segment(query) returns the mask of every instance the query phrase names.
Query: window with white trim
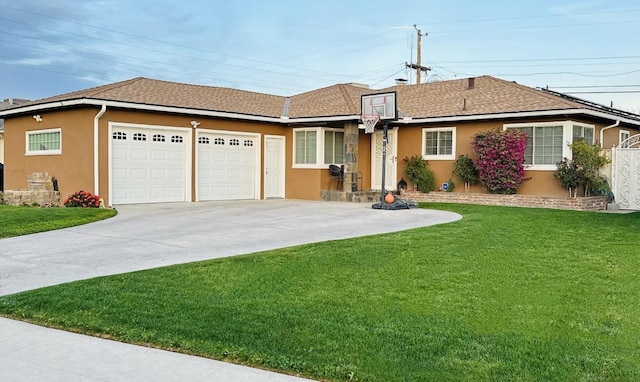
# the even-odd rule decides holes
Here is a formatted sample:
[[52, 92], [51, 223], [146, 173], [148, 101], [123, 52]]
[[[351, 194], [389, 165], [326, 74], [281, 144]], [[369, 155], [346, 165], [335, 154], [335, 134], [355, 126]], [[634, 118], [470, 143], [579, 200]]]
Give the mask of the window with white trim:
[[340, 131], [330, 130], [324, 130], [324, 164], [342, 164], [344, 161], [344, 132]]
[[556, 122], [504, 124], [504, 129], [515, 128], [524, 131], [527, 135], [527, 140], [525, 150], [525, 164], [529, 170], [556, 170], [556, 164], [564, 158], [572, 159], [572, 154], [568, 145], [578, 139], [583, 139], [590, 144], [594, 144], [595, 129], [594, 125], [583, 124], [572, 121], [560, 121]]
[[294, 131], [294, 143], [295, 149], [294, 163], [295, 165], [308, 164], [317, 164], [317, 129], [313, 129], [311, 130], [302, 130]]
[[630, 137], [630, 132], [627, 130], [620, 130], [619, 133], [619, 144], [621, 148], [628, 148], [628, 142], [625, 142], [623, 145], [622, 143]]
[[344, 130], [331, 128], [296, 128], [294, 132], [293, 148], [294, 152], [293, 159], [293, 166], [299, 168], [325, 168], [330, 164], [343, 164], [344, 160]]
[[587, 144], [592, 145], [594, 144], [594, 133], [595, 127], [591, 125], [573, 124], [573, 136], [572, 143], [579, 139], [584, 139]]
[[423, 159], [428, 160], [455, 160], [456, 131], [456, 127], [447, 127], [445, 128], [422, 128], [422, 151]]
[[61, 128], [54, 129], [31, 131], [26, 131], [26, 155], [56, 155], [61, 154], [61, 149], [62, 145], [61, 140]]

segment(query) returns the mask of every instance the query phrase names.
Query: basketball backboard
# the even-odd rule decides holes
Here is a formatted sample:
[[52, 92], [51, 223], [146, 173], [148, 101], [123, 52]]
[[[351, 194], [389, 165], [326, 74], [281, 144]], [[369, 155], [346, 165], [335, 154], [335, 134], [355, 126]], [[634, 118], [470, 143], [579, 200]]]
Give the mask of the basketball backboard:
[[362, 115], [378, 115], [381, 121], [397, 120], [396, 92], [389, 92], [387, 93], [369, 94], [361, 96], [361, 103], [362, 107], [361, 111]]

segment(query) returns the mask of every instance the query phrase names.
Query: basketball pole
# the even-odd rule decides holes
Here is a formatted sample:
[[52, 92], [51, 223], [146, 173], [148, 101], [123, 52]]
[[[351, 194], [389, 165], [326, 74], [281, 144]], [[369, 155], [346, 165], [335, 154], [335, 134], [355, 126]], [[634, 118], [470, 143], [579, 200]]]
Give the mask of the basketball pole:
[[385, 188], [386, 166], [386, 154], [387, 150], [388, 132], [388, 122], [383, 120], [383, 144], [382, 159], [381, 190], [381, 194], [380, 201], [383, 206], [385, 202]]

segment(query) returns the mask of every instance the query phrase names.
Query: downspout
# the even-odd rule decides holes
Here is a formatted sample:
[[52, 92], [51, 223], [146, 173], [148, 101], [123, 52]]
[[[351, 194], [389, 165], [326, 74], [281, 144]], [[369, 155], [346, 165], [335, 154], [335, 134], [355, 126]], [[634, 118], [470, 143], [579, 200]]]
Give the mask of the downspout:
[[106, 111], [107, 105], [103, 104], [100, 111], [96, 115], [94, 118], [94, 195], [99, 195], [99, 120], [103, 115]]
[[618, 127], [620, 123], [620, 120], [617, 120], [614, 124], [604, 127], [600, 130], [600, 144], [601, 148], [604, 148], [603, 140], [604, 138], [604, 131], [609, 129], [611, 128]]

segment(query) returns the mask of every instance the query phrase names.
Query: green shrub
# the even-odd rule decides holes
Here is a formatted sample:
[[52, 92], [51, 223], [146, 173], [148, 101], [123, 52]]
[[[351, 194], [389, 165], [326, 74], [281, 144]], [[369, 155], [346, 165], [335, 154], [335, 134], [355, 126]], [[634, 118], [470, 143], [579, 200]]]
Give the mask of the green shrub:
[[[598, 145], [589, 145], [584, 139], [579, 139], [569, 145], [572, 152], [572, 159], [564, 158], [561, 162], [557, 163], [557, 168], [554, 173], [554, 177], [560, 180], [562, 187], [568, 189], [571, 197], [578, 197], [578, 189], [582, 188], [582, 196], [595, 195], [595, 190], [601, 191], [601, 194], [607, 194], [607, 187], [611, 193], [607, 181], [599, 174], [599, 170], [610, 161], [604, 154]], [[604, 179], [606, 186], [602, 183]]]
[[453, 173], [460, 182], [465, 184], [465, 191], [468, 191], [469, 185], [473, 185], [478, 183], [478, 173], [472, 159], [471, 159], [466, 155], [460, 155], [456, 161], [454, 161], [453, 169]]
[[405, 157], [403, 161], [406, 163], [405, 173], [412, 183], [416, 185], [419, 191], [427, 193], [436, 189], [435, 175], [428, 167], [427, 161], [423, 160], [421, 156], [416, 154], [411, 157]]

